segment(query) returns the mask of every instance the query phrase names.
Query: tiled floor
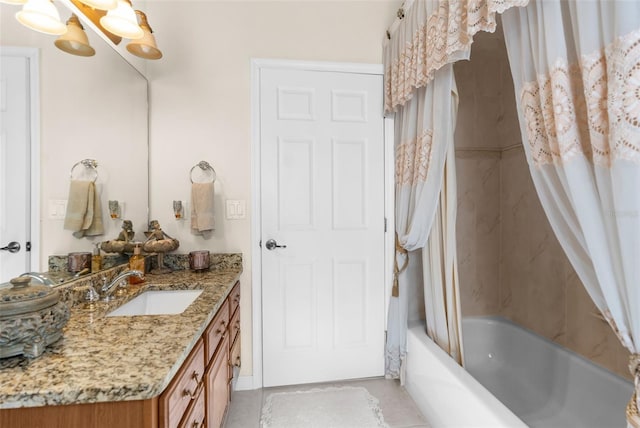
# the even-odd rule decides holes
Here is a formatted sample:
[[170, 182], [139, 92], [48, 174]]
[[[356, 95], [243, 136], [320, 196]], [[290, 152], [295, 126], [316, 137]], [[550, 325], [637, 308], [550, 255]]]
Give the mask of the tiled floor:
[[411, 398], [398, 381], [379, 378], [335, 383], [305, 385], [270, 388], [248, 391], [239, 391], [233, 393], [224, 428], [256, 428], [260, 427], [261, 410], [265, 399], [271, 392], [296, 391], [333, 386], [358, 386], [366, 388], [372, 396], [378, 399], [386, 423], [392, 428], [428, 428], [429, 426]]

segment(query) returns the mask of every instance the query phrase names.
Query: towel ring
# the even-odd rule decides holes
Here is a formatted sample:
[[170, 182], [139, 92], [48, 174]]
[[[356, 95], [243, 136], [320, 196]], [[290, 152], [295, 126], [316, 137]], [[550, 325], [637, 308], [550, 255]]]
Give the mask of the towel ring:
[[205, 161], [201, 161], [190, 169], [190, 177], [191, 183], [195, 183], [193, 174], [195, 169], [198, 168], [204, 173], [210, 172], [209, 173], [210, 177], [210, 181], [202, 181], [202, 183], [213, 182], [216, 180], [216, 173], [212, 166], [207, 162]]
[[90, 169], [93, 175], [91, 181], [95, 183], [98, 177], [98, 173], [97, 169], [98, 165], [97, 161], [93, 159], [84, 159], [74, 164], [70, 172], [70, 178], [73, 179], [74, 170], [80, 165], [83, 165], [86, 169]]

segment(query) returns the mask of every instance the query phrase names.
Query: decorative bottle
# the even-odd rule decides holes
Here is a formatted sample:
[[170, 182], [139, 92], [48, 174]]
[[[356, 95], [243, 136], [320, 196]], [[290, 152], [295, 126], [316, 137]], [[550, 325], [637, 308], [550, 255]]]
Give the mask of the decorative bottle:
[[[145, 257], [141, 253], [141, 243], [136, 243], [134, 247], [134, 251], [133, 255], [129, 258], [129, 270], [137, 270], [145, 273]], [[134, 275], [128, 277], [130, 284], [138, 284], [144, 282], [144, 278], [140, 278]]]
[[91, 261], [91, 272], [97, 272], [102, 269], [102, 257], [100, 251], [100, 242], [96, 243], [95, 244]]

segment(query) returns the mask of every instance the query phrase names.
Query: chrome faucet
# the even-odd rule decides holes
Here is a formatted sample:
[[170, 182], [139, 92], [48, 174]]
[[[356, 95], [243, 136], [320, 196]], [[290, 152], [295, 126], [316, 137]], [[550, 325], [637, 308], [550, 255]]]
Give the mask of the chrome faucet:
[[107, 281], [106, 277], [103, 277], [103, 285], [100, 290], [103, 295], [103, 300], [110, 300], [112, 290], [123, 280], [131, 276], [136, 276], [139, 278], [144, 278], [144, 273], [138, 270], [128, 270], [123, 272], [118, 275], [110, 282]]
[[51, 279], [40, 273], [36, 272], [27, 272], [20, 275], [22, 277], [28, 277], [34, 279], [39, 282], [45, 285], [51, 286], [55, 285], [55, 282], [51, 280]]

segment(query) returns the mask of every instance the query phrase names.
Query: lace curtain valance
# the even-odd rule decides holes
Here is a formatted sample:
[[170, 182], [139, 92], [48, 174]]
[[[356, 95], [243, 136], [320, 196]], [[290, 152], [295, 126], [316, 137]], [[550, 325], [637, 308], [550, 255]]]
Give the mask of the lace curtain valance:
[[415, 90], [425, 86], [434, 79], [435, 73], [445, 65], [461, 59], [468, 59], [473, 36], [480, 31], [496, 31], [496, 13], [501, 13], [512, 7], [528, 5], [529, 0], [442, 0], [438, 2], [425, 0], [415, 0], [406, 12], [401, 26], [391, 36], [384, 47], [385, 81], [385, 109], [387, 113], [394, 111], [412, 97]]

